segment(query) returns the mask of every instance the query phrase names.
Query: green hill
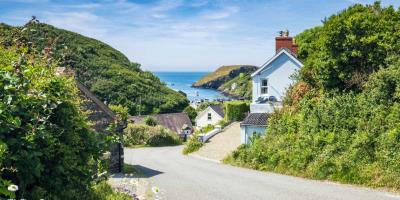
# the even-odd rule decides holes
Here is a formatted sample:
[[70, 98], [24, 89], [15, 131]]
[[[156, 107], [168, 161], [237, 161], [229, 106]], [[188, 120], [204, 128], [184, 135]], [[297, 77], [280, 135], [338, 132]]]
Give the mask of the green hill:
[[251, 99], [252, 93], [252, 88], [251, 73], [253, 72], [249, 72], [245, 73], [240, 73], [239, 75], [227, 82], [218, 87], [218, 90], [223, 92], [232, 96], [240, 97], [244, 97], [246, 99]]
[[250, 74], [258, 68], [256, 66], [246, 65], [232, 65], [230, 66], [223, 66], [219, 68], [215, 71], [203, 77], [199, 80], [193, 84], [193, 87], [217, 89], [225, 93], [233, 96], [249, 98], [251, 97], [251, 81]]
[[38, 54], [49, 54], [49, 58], [54, 59], [60, 62], [60, 66], [70, 67], [75, 71], [77, 79], [103, 100], [111, 104], [119, 104], [128, 107], [131, 115], [140, 113], [144, 114], [151, 113], [178, 112], [184, 109], [188, 104], [188, 100], [181, 94], [170, 89], [154, 75], [152, 73], [140, 70], [140, 64], [129, 61], [127, 57], [117, 50], [102, 42], [79, 34], [34, 21], [30, 21], [25, 25], [21, 27], [15, 27], [4, 24], [0, 24], [0, 43], [5, 46], [11, 46], [14, 40], [23, 41], [34, 46]]

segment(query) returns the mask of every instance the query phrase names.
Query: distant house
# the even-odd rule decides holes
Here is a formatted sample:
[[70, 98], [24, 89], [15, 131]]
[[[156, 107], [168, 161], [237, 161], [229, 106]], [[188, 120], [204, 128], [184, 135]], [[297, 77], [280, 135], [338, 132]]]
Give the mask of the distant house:
[[219, 122], [224, 119], [224, 113], [223, 109], [221, 105], [211, 105], [206, 108], [206, 109], [199, 113], [195, 120], [196, 124], [196, 126], [202, 128], [202, 127], [206, 127], [208, 125], [215, 125]]
[[253, 87], [252, 90], [252, 102], [250, 106], [250, 113], [247, 117], [241, 124], [241, 131], [242, 143], [248, 143], [249, 139], [248, 138], [255, 134], [265, 134], [266, 129], [268, 114], [274, 112], [274, 110], [282, 106], [282, 100], [288, 88], [294, 81], [290, 78], [304, 65], [296, 58], [297, 46], [294, 42], [292, 37], [289, 37], [288, 31], [280, 33], [282, 35], [276, 38], [276, 54], [251, 75]]
[[130, 122], [138, 124], [140, 124], [144, 123], [144, 119], [148, 116], [153, 117], [159, 124], [160, 125], [165, 127], [174, 132], [179, 136], [182, 138], [185, 138], [193, 133], [193, 127], [190, 119], [186, 113], [170, 113], [166, 114], [158, 114], [152, 115], [138, 116], [134, 116], [130, 117]]

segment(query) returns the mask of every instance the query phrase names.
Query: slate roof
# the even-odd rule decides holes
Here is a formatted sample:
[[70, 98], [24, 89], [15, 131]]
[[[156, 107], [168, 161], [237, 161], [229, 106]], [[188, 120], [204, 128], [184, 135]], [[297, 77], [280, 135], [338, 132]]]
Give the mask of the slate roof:
[[222, 107], [220, 106], [222, 105], [210, 105], [211, 109], [213, 109], [216, 113], [222, 117], [224, 117], [224, 112]]
[[166, 114], [147, 115], [143, 116], [134, 116], [130, 117], [130, 121], [134, 123], [139, 124], [144, 123], [144, 118], [148, 116], [150, 116], [157, 120], [159, 124], [165, 127], [178, 134], [180, 134], [182, 129], [182, 128], [186, 128], [188, 127], [192, 129], [193, 131], [193, 127], [190, 119], [186, 113], [170, 113]]
[[263, 126], [267, 126], [268, 114], [266, 113], [250, 113], [244, 120], [241, 124], [242, 125], [246, 125]]

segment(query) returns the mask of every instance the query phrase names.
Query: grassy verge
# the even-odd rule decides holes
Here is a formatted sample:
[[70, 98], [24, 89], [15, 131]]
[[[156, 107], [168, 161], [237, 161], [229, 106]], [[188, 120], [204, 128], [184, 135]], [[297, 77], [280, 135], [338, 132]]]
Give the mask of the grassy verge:
[[194, 134], [188, 141], [189, 142], [186, 142], [185, 146], [182, 152], [182, 153], [186, 155], [190, 153], [192, 153], [199, 150], [203, 145], [203, 142], [199, 141], [197, 135], [198, 137], [198, 134]]

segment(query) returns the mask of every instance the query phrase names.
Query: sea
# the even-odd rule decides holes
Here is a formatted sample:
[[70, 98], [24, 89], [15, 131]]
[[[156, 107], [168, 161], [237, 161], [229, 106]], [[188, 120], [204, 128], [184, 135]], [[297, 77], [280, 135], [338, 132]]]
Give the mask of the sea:
[[191, 87], [192, 84], [206, 75], [211, 72], [152, 72], [159, 77], [161, 81], [165, 82], [168, 87], [172, 89], [177, 91], [181, 91], [185, 93], [190, 101], [193, 102], [204, 100], [210, 100], [227, 99], [229, 98], [217, 90], [211, 89], [205, 89], [195, 88]]

